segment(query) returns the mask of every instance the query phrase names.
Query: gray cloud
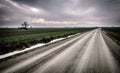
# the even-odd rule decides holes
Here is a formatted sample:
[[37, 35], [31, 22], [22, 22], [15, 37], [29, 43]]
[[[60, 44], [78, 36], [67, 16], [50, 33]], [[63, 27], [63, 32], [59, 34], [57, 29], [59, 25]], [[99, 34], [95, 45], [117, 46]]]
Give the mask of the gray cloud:
[[[106, 26], [120, 26], [120, 0], [1, 0], [0, 3], [0, 26], [19, 26], [19, 24], [25, 20], [26, 20], [32, 24], [34, 26], [70, 26]], [[70, 24], [65, 24], [68, 23]]]

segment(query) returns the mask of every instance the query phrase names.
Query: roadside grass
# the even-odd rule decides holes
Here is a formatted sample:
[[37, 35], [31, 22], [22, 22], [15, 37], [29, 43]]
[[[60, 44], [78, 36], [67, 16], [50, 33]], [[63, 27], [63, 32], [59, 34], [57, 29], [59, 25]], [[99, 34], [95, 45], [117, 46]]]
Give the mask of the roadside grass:
[[109, 36], [113, 39], [115, 39], [113, 40], [119, 44], [120, 44], [120, 27], [107, 27], [102, 29], [105, 31], [106, 31]]

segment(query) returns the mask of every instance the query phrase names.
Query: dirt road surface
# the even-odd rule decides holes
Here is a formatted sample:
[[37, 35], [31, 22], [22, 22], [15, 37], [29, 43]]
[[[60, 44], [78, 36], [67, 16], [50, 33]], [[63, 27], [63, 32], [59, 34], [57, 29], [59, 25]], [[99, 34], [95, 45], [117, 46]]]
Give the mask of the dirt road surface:
[[23, 54], [16, 57], [10, 59], [6, 61], [0, 62], [0, 73], [120, 73], [120, 46], [115, 43], [106, 33], [99, 28], [88, 32], [87, 32], [75, 35], [75, 36], [67, 38], [67, 39], [57, 42], [48, 45], [43, 47], [37, 48], [34, 50]]

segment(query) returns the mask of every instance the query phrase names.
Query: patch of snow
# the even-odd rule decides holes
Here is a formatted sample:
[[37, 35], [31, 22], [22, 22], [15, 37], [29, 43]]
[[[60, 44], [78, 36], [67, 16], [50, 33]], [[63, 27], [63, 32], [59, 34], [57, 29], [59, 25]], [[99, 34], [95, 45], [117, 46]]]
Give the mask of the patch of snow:
[[66, 38], [57, 38], [59, 39], [55, 39], [49, 42], [51, 43], [59, 41], [64, 39]]
[[59, 39], [55, 39], [47, 43], [40, 43], [32, 46], [23, 50], [15, 51], [11, 52], [6, 54], [0, 55], [0, 59], [6, 58], [14, 55], [28, 51], [36, 48], [41, 47], [48, 44], [59, 41], [64, 39], [66, 38], [57, 38]]
[[68, 37], [68, 38], [73, 36], [75, 35], [71, 35], [66, 37]]
[[30, 47], [23, 50], [15, 51], [11, 52], [6, 54], [0, 55], [0, 59], [1, 59], [12, 56], [17, 54], [22, 53], [26, 51], [28, 51], [38, 47], [44, 46], [46, 44], [37, 44], [35, 45]]
[[81, 33], [76, 33], [78, 34], [74, 34], [66, 37], [69, 37], [67, 38], [75, 36]]

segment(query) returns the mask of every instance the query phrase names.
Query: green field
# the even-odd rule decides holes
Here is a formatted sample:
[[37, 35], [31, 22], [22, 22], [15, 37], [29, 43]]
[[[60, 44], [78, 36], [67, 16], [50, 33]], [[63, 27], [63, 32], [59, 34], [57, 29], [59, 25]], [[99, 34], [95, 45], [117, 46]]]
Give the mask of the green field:
[[114, 32], [115, 33], [120, 34], [120, 27], [104, 27], [103, 29], [110, 32]]
[[17, 42], [23, 41], [26, 40], [30, 40], [38, 38], [43, 38], [56, 37], [56, 38], [60, 36], [65, 36], [73, 34], [80, 32], [87, 31], [85, 30], [89, 30], [92, 28], [87, 29], [89, 28], [84, 29], [86, 28], [80, 28], [82, 29], [78, 28], [35, 28], [27, 30], [20, 29], [10, 28], [6, 29], [8, 28], [4, 29], [6, 28], [1, 28], [0, 31], [0, 37], [1, 35], [0, 40], [0, 44], [8, 43]]
[[95, 28], [33, 28], [26, 30], [14, 28], [0, 28], [0, 54], [2, 54], [12, 51], [16, 50], [20, 50], [22, 49], [38, 43], [45, 43], [49, 42], [54, 39], [64, 37], [78, 33], [94, 29]]
[[120, 27], [107, 27], [105, 28], [101, 28], [105, 31], [106, 31], [109, 36], [115, 41], [119, 44], [120, 44]]

